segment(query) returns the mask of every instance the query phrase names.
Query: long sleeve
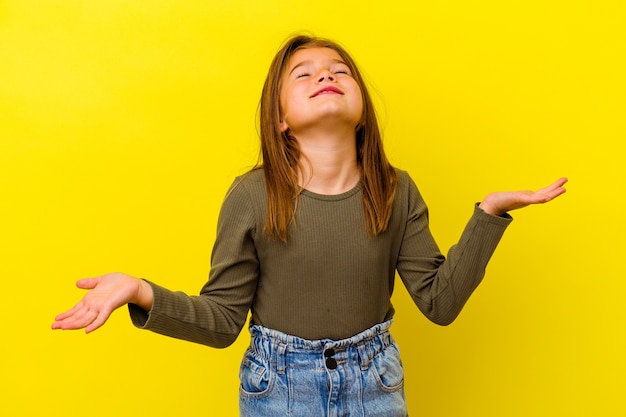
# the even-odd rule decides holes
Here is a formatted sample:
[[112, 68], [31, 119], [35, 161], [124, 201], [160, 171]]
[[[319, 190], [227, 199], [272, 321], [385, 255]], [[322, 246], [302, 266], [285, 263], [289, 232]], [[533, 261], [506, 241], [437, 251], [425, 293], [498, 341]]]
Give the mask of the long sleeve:
[[253, 323], [307, 339], [343, 339], [393, 317], [395, 311], [391, 300], [397, 271], [420, 310], [435, 323], [448, 324], [454, 320], [473, 291], [482, 279], [486, 265], [511, 218], [490, 216], [477, 207], [458, 243], [449, 252], [447, 260], [440, 252], [429, 230], [427, 209], [415, 185], [406, 172], [399, 171], [399, 187], [388, 229], [377, 236], [368, 236], [364, 221], [361, 184], [340, 195], [320, 195], [304, 190], [300, 196], [295, 222], [290, 229], [288, 243], [267, 237], [263, 230], [266, 216], [267, 195], [263, 170], [256, 170], [236, 180], [224, 201], [218, 222], [217, 237], [213, 248], [209, 278], [197, 297], [172, 291], [150, 282], [155, 294], [153, 308], [148, 313], [136, 306], [130, 305], [131, 318], [136, 326], [169, 336], [215, 347], [227, 347], [237, 338], [250, 312]]
[[219, 217], [217, 235], [211, 258], [211, 269], [208, 282], [204, 286], [198, 296], [190, 296], [184, 293], [171, 291], [148, 281], [154, 291], [154, 305], [149, 313], [133, 305], [129, 305], [131, 318], [135, 326], [169, 336], [214, 347], [226, 347], [235, 341], [247, 319], [247, 315], [254, 298], [259, 272], [259, 264], [254, 243], [254, 236], [257, 231], [257, 215], [245, 187], [236, 182], [229, 192], [223, 204]]
[[410, 180], [408, 188], [408, 203], [407, 224], [397, 263], [397, 271], [415, 303], [425, 316], [435, 323], [442, 325], [450, 324], [458, 315], [474, 290], [482, 280], [487, 265], [506, 228], [513, 219], [507, 215], [500, 217], [489, 215], [476, 206], [472, 215], [457, 244], [450, 248], [447, 258], [441, 253], [430, 232], [428, 222], [428, 210], [414, 183]]

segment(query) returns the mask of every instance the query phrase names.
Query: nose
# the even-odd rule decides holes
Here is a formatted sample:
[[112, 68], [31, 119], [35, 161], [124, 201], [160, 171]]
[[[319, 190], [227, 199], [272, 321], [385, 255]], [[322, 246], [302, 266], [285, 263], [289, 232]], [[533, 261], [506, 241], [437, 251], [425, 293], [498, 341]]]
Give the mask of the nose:
[[318, 77], [318, 82], [322, 82], [327, 79], [329, 81], [334, 81], [334, 77], [332, 73], [330, 71], [326, 70], [322, 70]]

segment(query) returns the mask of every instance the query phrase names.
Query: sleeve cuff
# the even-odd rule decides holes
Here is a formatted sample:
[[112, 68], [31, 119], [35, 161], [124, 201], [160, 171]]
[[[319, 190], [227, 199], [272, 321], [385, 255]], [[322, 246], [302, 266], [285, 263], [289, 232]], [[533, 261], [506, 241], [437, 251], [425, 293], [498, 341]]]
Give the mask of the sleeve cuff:
[[157, 303], [160, 295], [160, 287], [147, 280], [143, 279], [152, 287], [154, 296], [153, 306], [151, 310], [147, 311], [135, 304], [129, 303], [128, 308], [130, 318], [134, 326], [141, 329], [145, 329], [149, 328], [151, 313]]
[[479, 207], [479, 203], [477, 202], [474, 207], [474, 214], [480, 216], [482, 219], [503, 225], [507, 225], [512, 222], [513, 218], [509, 213], [505, 213], [500, 216], [493, 215], [487, 213]]

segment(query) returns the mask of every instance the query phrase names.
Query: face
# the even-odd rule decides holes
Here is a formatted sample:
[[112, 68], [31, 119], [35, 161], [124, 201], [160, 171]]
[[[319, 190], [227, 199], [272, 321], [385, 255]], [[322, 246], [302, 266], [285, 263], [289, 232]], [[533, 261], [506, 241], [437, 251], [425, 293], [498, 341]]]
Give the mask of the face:
[[290, 58], [284, 70], [281, 80], [280, 102], [282, 131], [289, 129], [295, 134], [302, 130], [325, 122], [344, 124], [348, 126], [355, 127], [361, 119], [363, 110], [363, 103], [361, 91], [348, 66], [336, 51], [330, 48], [322, 47], [297, 50]]

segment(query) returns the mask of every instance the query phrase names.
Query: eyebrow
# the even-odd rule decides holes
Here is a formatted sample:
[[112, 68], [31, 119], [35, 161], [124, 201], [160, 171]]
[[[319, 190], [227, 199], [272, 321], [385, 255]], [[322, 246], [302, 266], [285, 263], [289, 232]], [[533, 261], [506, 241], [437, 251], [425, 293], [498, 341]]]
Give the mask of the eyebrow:
[[[295, 65], [289, 72], [288, 75], [290, 75], [298, 68], [302, 66], [308, 65], [314, 62], [312, 61], [314, 60], [304, 60]], [[329, 60], [334, 64], [338, 63], [343, 64], [347, 66], [346, 62], [340, 59], [336, 59], [334, 58]]]

